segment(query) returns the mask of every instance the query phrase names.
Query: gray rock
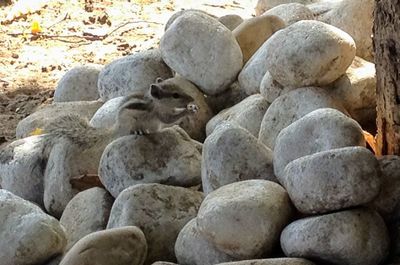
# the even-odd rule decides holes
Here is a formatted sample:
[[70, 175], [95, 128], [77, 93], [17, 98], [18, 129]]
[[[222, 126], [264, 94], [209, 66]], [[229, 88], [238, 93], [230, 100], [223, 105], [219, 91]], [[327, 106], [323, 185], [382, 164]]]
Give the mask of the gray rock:
[[76, 67], [68, 71], [59, 81], [55, 90], [54, 95], [54, 102], [82, 101], [98, 100], [99, 96], [97, 86], [98, 78], [100, 71], [101, 67], [83, 66], [79, 66], [81, 67]]
[[92, 233], [86, 236], [76, 243], [67, 253], [61, 261], [60, 265], [87, 265], [91, 264], [102, 265], [142, 265], [146, 259], [147, 249], [146, 239], [143, 233], [139, 228], [132, 226], [126, 226], [126, 227], [111, 229]]
[[343, 76], [330, 85], [329, 93], [343, 104], [353, 118], [358, 121], [361, 125], [375, 123], [376, 119], [376, 73], [374, 64], [366, 61], [359, 57], [356, 57], [351, 65]]
[[231, 256], [237, 259], [247, 259], [256, 258], [270, 254], [276, 246], [280, 233], [290, 220], [292, 212], [290, 200], [285, 190], [279, 185], [273, 182], [262, 180], [248, 180], [230, 184], [222, 187], [209, 194], [202, 203], [197, 218], [197, 223], [200, 233], [218, 249]]
[[167, 30], [174, 21], [183, 14], [191, 12], [198, 13], [209, 16], [214, 19], [218, 19], [217, 17], [211, 14], [199, 9], [193, 9], [189, 8], [191, 9], [184, 9], [176, 12], [170, 17], [165, 26], [164, 31], [168, 31]]
[[104, 145], [100, 144], [91, 148], [80, 147], [79, 143], [75, 143], [67, 139], [62, 139], [53, 146], [49, 156], [44, 179], [44, 204], [47, 211], [54, 216], [61, 217], [62, 214], [69, 201], [80, 191], [71, 184], [73, 180], [89, 174], [93, 174], [97, 175], [100, 158], [105, 147]]
[[185, 225], [180, 232], [177, 238], [175, 246], [175, 251], [178, 262], [182, 265], [213, 265], [220, 262], [231, 261], [235, 259], [220, 251], [199, 232], [197, 225], [197, 220], [198, 219], [194, 218]]
[[104, 103], [96, 112], [91, 119], [89, 123], [91, 127], [98, 128], [109, 128], [114, 125], [116, 120], [117, 120], [117, 111], [124, 98], [124, 97], [120, 96], [122, 97], [117, 97], [109, 100]]
[[140, 227], [144, 233], [146, 237], [148, 245], [148, 255], [145, 264], [150, 264], [156, 261], [162, 260], [175, 262], [174, 246], [176, 239], [180, 231], [187, 222], [195, 217], [203, 197], [202, 193], [183, 188], [157, 184], [142, 184], [140, 185], [135, 185], [124, 190], [117, 198], [112, 208], [109, 222], [107, 228], [119, 227], [129, 225], [134, 225]]
[[161, 39], [160, 46], [163, 59], [169, 66], [181, 76], [197, 85], [205, 94], [215, 95], [227, 89], [235, 80], [242, 67], [242, 63], [243, 57], [240, 48], [231, 31], [219, 22], [211, 17], [207, 15], [197, 12], [186, 12], [177, 18], [170, 26]]
[[285, 187], [295, 207], [302, 213], [306, 214], [325, 213], [365, 204], [373, 200], [379, 194], [381, 181], [380, 179], [378, 162], [374, 155], [367, 149], [363, 147], [347, 147], [317, 153], [297, 159], [287, 165], [284, 172], [283, 181]]
[[248, 97], [242, 101], [228, 109], [222, 111], [212, 118], [207, 124], [206, 129], [207, 135], [210, 135], [221, 123], [228, 122], [241, 127], [249, 131], [253, 135], [257, 137], [259, 133], [261, 122], [269, 106], [269, 104], [260, 94], [256, 94]]
[[[356, 51], [354, 40], [345, 32], [337, 28], [319, 21], [308, 20], [304, 20], [291, 25], [273, 35], [266, 43], [266, 66], [273, 78], [284, 86], [304, 87], [305, 86], [322, 86], [330, 84], [344, 74], [354, 59]], [[324, 46], [324, 49], [319, 48]]]
[[201, 144], [193, 140], [180, 128], [175, 126], [150, 135], [141, 136], [131, 135], [119, 138], [107, 146], [101, 158], [99, 169], [100, 179], [108, 191], [115, 197], [126, 188], [136, 184], [149, 183], [160, 183], [170, 185], [189, 187], [197, 185], [201, 183]]
[[309, 8], [302, 4], [298, 3], [287, 3], [289, 4], [284, 4], [274, 7], [263, 13], [263, 16], [268, 15], [276, 16], [283, 20], [286, 24], [286, 25], [290, 25], [299, 21], [304, 20], [312, 20], [315, 18], [313, 13]]
[[249, 260], [222, 263], [216, 265], [316, 265], [312, 262], [304, 259], [296, 258], [272, 258], [270, 259]]
[[383, 220], [376, 212], [364, 209], [351, 210], [297, 220], [286, 227], [283, 231], [281, 237], [281, 245], [285, 254], [290, 257], [299, 257], [313, 259], [335, 265], [373, 265], [380, 264], [385, 258], [388, 252], [389, 244], [389, 239], [387, 229]]
[[232, 31], [237, 27], [244, 21], [243, 18], [238, 15], [234, 14], [229, 14], [218, 18], [218, 21], [222, 23], [225, 26]]
[[151, 265], [178, 265], [178, 264], [170, 262], [158, 261], [156, 262], [155, 262]]
[[45, 136], [39, 135], [41, 136], [33, 136], [17, 140], [11, 143], [0, 150], [0, 186], [5, 189], [22, 198], [43, 206], [44, 180], [44, 174], [47, 158], [45, 154]]
[[277, 31], [285, 27], [286, 25], [284, 21], [278, 17], [274, 16], [266, 16], [268, 15], [251, 18], [246, 20], [237, 27], [232, 32], [236, 39], [242, 51], [243, 57], [243, 62], [245, 63], [249, 60], [265, 41], [273, 35]]
[[103, 230], [106, 228], [109, 216], [114, 199], [112, 197], [107, 191], [101, 188], [95, 187], [78, 193], [67, 205], [60, 219], [60, 223], [65, 228], [68, 241], [66, 251], [68, 251], [78, 240], [91, 233]]
[[206, 139], [203, 148], [201, 169], [202, 167], [202, 183], [203, 191], [207, 194], [217, 189], [222, 186], [239, 181], [251, 179], [261, 179], [273, 181], [277, 181], [274, 175], [272, 162], [273, 154], [271, 150], [259, 142], [257, 138], [252, 135], [246, 130], [242, 128], [228, 124], [222, 124]]
[[355, 41], [357, 48], [357, 55], [360, 57], [373, 62], [373, 51], [372, 36], [373, 22], [374, 0], [342, 0], [335, 3], [328, 2], [326, 3], [321, 3], [326, 6], [326, 9], [319, 15], [317, 19], [339, 28], [351, 35]]
[[264, 76], [261, 82], [260, 87], [260, 92], [263, 97], [267, 100], [267, 102], [271, 103], [280, 96], [286, 94], [291, 91], [297, 88], [293, 87], [285, 87], [275, 80], [274, 80], [269, 71], [267, 71]]
[[56, 219], [46, 214], [37, 206], [5, 190], [0, 189], [0, 250], [0, 265], [18, 265], [41, 264], [53, 256], [62, 252], [67, 242], [63, 228]]
[[164, 62], [158, 49], [143, 51], [115, 60], [103, 68], [99, 75], [98, 84], [98, 89], [100, 96], [104, 101], [121, 96], [125, 96], [134, 92], [138, 92], [147, 91], [150, 85], [159, 77], [164, 79], [172, 77], [172, 72]]
[[59, 265], [61, 261], [63, 256], [61, 255], [59, 255], [53, 258], [49, 261], [43, 264], [44, 265]]
[[270, 105], [263, 118], [260, 129], [259, 140], [267, 146], [274, 150], [276, 138], [281, 130], [285, 128], [298, 119], [315, 110], [321, 108], [334, 108], [346, 113], [346, 110], [333, 98], [327, 93], [325, 89], [312, 87], [306, 87], [293, 90], [288, 93], [283, 95], [278, 98]]
[[257, 16], [258, 16], [264, 13], [268, 10], [274, 7], [284, 4], [295, 3], [299, 3], [305, 5], [321, 1], [319, 0], [258, 0], [257, 4], [255, 8], [255, 12]]
[[101, 107], [103, 103], [98, 101], [76, 101], [72, 102], [62, 102], [44, 106], [33, 113], [19, 122], [16, 131], [16, 138], [24, 138], [30, 136], [35, 129], [41, 129], [46, 130], [46, 126], [60, 117], [69, 114], [74, 114], [79, 116], [85, 119], [90, 120], [96, 111]]
[[332, 149], [350, 146], [365, 146], [366, 145], [362, 129], [357, 122], [340, 112], [336, 110], [328, 108], [323, 108], [311, 112], [293, 123], [281, 131], [276, 139], [274, 150], [274, 170], [275, 174], [282, 184], [284, 181], [282, 178], [284, 170], [287, 164], [296, 159], [305, 156]]
[[245, 99], [248, 95], [241, 88], [238, 82], [239, 81], [235, 81], [228, 89], [217, 95], [212, 96], [208, 96], [206, 97], [206, 101], [209, 107], [212, 109], [213, 113], [218, 113], [223, 110], [231, 107]]
[[384, 156], [379, 159], [379, 163], [381, 174], [381, 189], [379, 194], [370, 205], [372, 207], [379, 213], [380, 213], [383, 218], [388, 221], [392, 219], [392, 216], [400, 203], [400, 156], [389, 155], [391, 156]]

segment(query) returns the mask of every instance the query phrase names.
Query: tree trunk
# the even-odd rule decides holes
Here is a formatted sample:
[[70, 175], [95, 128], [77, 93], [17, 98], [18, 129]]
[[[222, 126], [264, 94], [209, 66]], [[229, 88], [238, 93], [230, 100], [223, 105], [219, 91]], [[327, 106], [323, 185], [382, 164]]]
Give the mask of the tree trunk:
[[375, 0], [376, 6], [375, 5], [374, 39], [375, 59], [377, 74], [377, 110], [378, 114], [377, 119], [378, 134], [377, 139], [377, 155], [382, 155], [393, 154], [400, 155], [400, 0]]

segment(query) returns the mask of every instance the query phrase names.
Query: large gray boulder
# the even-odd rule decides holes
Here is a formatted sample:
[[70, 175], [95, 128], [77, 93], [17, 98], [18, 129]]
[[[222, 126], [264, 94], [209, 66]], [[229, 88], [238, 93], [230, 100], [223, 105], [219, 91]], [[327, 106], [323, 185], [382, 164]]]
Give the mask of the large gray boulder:
[[65, 228], [68, 242], [66, 249], [67, 252], [78, 240], [91, 233], [103, 230], [106, 228], [109, 216], [114, 199], [112, 197], [107, 191], [99, 187], [95, 187], [78, 193], [67, 205], [60, 219], [60, 223]]
[[223, 252], [237, 259], [247, 259], [258, 258], [264, 255], [269, 255], [275, 248], [282, 230], [289, 223], [292, 213], [292, 208], [289, 197], [286, 192], [280, 185], [270, 181], [262, 180], [248, 180], [230, 184], [222, 187], [209, 194], [202, 203], [197, 218], [197, 223], [200, 233], [218, 249]]
[[347, 147], [317, 153], [297, 159], [287, 165], [284, 172], [283, 179], [284, 186], [296, 208], [302, 213], [306, 214], [325, 213], [365, 204], [373, 200], [378, 194], [380, 190], [381, 179], [380, 179], [378, 162], [374, 155], [367, 149], [363, 147]]
[[303, 4], [299, 3], [290, 3], [286, 4], [282, 4], [277, 6], [270, 9], [261, 15], [264, 16], [268, 15], [271, 16], [276, 16], [283, 20], [286, 24], [288, 26], [299, 21], [304, 20], [312, 20], [315, 18], [313, 13], [308, 7]]
[[285, 254], [290, 257], [299, 257], [313, 259], [335, 265], [373, 265], [380, 264], [385, 258], [388, 253], [389, 247], [389, 238], [387, 229], [383, 220], [376, 212], [365, 209], [354, 209], [325, 215], [306, 218], [295, 221], [286, 227], [281, 234], [281, 245]]
[[72, 115], [76, 115], [89, 121], [94, 114], [103, 104], [102, 102], [98, 101], [74, 101], [72, 102], [65, 102], [55, 103], [50, 105], [46, 105], [40, 108], [36, 111], [19, 122], [16, 129], [16, 138], [24, 138], [30, 136], [36, 129], [40, 129], [46, 132], [46, 126], [63, 116], [71, 114]]
[[208, 15], [197, 12], [185, 12], [174, 21], [167, 30], [161, 39], [160, 48], [164, 61], [175, 71], [181, 76], [197, 85], [205, 94], [212, 95], [218, 94], [228, 88], [235, 80], [242, 67], [242, 63], [243, 58], [241, 50], [231, 31], [218, 21]]
[[9, 191], [22, 198], [43, 206], [44, 182], [44, 173], [47, 159], [45, 149], [46, 151], [46, 136], [41, 135], [37, 136], [33, 136], [17, 140], [0, 149], [0, 187]]
[[98, 78], [100, 71], [101, 67], [85, 66], [82, 66], [73, 68], [66, 73], [64, 75], [59, 81], [55, 90], [54, 95], [54, 102], [82, 101], [87, 101], [96, 100], [100, 97], [97, 88]]
[[158, 184], [143, 184], [139, 185], [135, 185], [124, 190], [117, 198], [112, 208], [107, 228], [123, 227], [129, 225], [134, 225], [141, 228], [146, 237], [148, 246], [148, 254], [145, 264], [150, 264], [156, 261], [162, 260], [174, 262], [176, 260], [174, 250], [175, 242], [179, 233], [186, 223], [195, 217], [203, 197], [202, 193], [188, 189]]
[[282, 183], [283, 172], [287, 164], [296, 159], [308, 155], [332, 149], [350, 146], [365, 146], [366, 145], [362, 129], [358, 123], [341, 112], [334, 109], [327, 108], [323, 108], [311, 112], [293, 123], [281, 131], [276, 139], [274, 150], [274, 170], [275, 174]]
[[102, 265], [140, 265], [144, 264], [147, 252], [147, 248], [146, 239], [142, 231], [138, 227], [132, 226], [121, 227], [92, 233], [86, 236], [76, 243], [66, 254], [59, 265], [87, 265], [91, 264]]
[[264, 13], [274, 7], [285, 4], [295, 3], [299, 3], [305, 5], [307, 5], [313, 3], [321, 1], [319, 0], [258, 0], [255, 8], [255, 12], [257, 16], [258, 16]]
[[337, 109], [345, 113], [347, 113], [343, 106], [327, 93], [325, 89], [312, 87], [308, 87], [306, 88], [300, 88], [292, 91], [277, 98], [270, 106], [266, 112], [261, 124], [259, 136], [259, 140], [267, 146], [274, 149], [276, 139], [281, 130], [285, 128], [298, 119], [315, 110], [321, 108], [330, 108]]
[[[347, 68], [351, 65], [356, 53], [356, 49], [354, 41], [347, 33], [337, 28], [319, 21], [308, 20], [304, 20], [295, 23], [276, 33], [266, 43], [266, 52], [265, 57], [266, 63], [266, 67], [274, 79], [284, 86], [302, 87], [309, 86], [324, 86], [330, 84], [344, 74]], [[324, 46], [324, 49], [319, 48]]]
[[179, 233], [176, 241], [175, 248], [175, 253], [179, 264], [184, 265], [213, 265], [222, 262], [235, 260], [234, 258], [219, 250], [209, 241], [200, 233], [197, 224], [197, 220], [198, 219], [194, 218], [185, 225]]
[[221, 123], [228, 122], [234, 125], [237, 125], [249, 131], [253, 136], [258, 137], [259, 132], [260, 128], [261, 122], [270, 104], [259, 94], [258, 94], [247, 97], [243, 100], [235, 105], [229, 108], [222, 111], [213, 117], [207, 124], [206, 129], [207, 135], [210, 135]]
[[244, 180], [253, 179], [261, 179], [273, 181], [277, 181], [273, 171], [272, 158], [273, 160], [273, 154], [271, 150], [259, 142], [257, 138], [252, 135], [245, 129], [226, 123], [217, 127], [217, 128], [206, 140], [203, 146], [202, 159], [202, 185], [203, 191], [207, 194], [215, 190], [224, 185]]
[[121, 96], [125, 96], [134, 92], [140, 92], [147, 91], [151, 83], [154, 83], [157, 78], [162, 78], [164, 79], [172, 77], [172, 73], [168, 66], [164, 62], [158, 49], [153, 49], [155, 50], [142, 51], [113, 61], [102, 69], [99, 75], [98, 82], [98, 89], [100, 96], [104, 101]]
[[170, 185], [189, 187], [197, 185], [201, 183], [201, 144], [193, 140], [181, 129], [176, 126], [175, 127], [167, 128], [159, 132], [143, 136], [135, 135], [125, 136], [117, 139], [108, 145], [104, 151], [100, 161], [99, 170], [100, 179], [108, 191], [116, 198], [124, 189], [136, 184], [151, 183], [160, 183]]
[[41, 264], [52, 257], [62, 252], [67, 242], [64, 230], [57, 220], [43, 212], [39, 207], [5, 190], [0, 189], [0, 250], [0, 265], [20, 265]]

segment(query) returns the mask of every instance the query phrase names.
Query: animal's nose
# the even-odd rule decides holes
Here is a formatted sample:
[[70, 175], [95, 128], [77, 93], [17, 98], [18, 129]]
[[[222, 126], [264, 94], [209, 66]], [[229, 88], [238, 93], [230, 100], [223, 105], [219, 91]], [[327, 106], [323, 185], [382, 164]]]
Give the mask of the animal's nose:
[[195, 113], [199, 110], [199, 108], [196, 104], [192, 103], [191, 103], [187, 105], [187, 109], [192, 112]]

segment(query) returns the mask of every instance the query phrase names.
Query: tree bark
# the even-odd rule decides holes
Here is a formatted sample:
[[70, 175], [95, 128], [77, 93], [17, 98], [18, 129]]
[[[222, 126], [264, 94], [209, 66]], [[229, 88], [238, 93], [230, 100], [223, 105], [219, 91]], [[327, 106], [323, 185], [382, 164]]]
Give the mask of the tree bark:
[[374, 41], [375, 59], [377, 75], [377, 113], [378, 111], [377, 122], [378, 131], [377, 140], [377, 155], [384, 155], [391, 154], [400, 155], [400, 0], [375, 0], [376, 5], [374, 14], [375, 18], [374, 27]]

